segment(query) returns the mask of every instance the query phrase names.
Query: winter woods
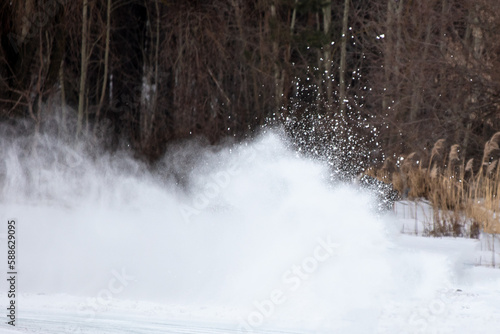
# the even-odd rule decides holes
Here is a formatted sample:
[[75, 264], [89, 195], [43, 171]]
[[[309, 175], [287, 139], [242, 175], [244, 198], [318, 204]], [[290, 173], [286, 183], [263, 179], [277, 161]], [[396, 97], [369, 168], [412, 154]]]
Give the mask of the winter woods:
[[500, 72], [499, 59], [500, 5], [497, 0], [421, 0], [359, 0], [333, 1], [311, 0], [213, 0], [209, 1], [123, 0], [27, 0], [23, 1], [3, 1], [0, 5], [0, 117], [4, 120], [30, 119], [36, 132], [48, 114], [59, 113], [62, 130], [76, 137], [84, 133], [116, 139], [126, 139], [139, 153], [151, 159], [160, 156], [170, 141], [200, 134], [213, 143], [227, 136], [244, 137], [269, 119], [302, 118], [304, 114], [326, 115], [361, 124], [359, 132], [366, 127], [378, 130], [360, 134], [365, 137], [377, 135], [377, 158], [416, 151], [431, 150], [436, 139], [445, 138], [461, 146], [464, 156], [481, 156], [484, 142], [500, 128], [499, 95]]

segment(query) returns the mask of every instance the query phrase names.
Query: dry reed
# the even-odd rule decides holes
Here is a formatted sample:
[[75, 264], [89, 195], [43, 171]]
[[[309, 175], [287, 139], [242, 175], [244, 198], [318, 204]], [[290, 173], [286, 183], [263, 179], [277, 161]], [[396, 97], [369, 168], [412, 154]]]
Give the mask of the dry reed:
[[425, 198], [431, 203], [434, 213], [433, 225], [426, 231], [428, 235], [439, 236], [466, 236], [475, 238], [479, 236], [480, 231], [496, 234], [500, 234], [500, 220], [497, 213], [500, 209], [500, 201], [498, 197], [500, 190], [500, 169], [499, 165], [500, 151], [500, 132], [497, 132], [486, 142], [479, 171], [474, 170], [474, 158], [469, 158], [466, 163], [460, 152], [460, 147], [457, 143], [450, 147], [448, 158], [445, 157], [446, 147], [446, 139], [439, 139], [432, 148], [427, 168], [421, 169], [420, 158], [417, 153], [413, 152], [407, 156], [399, 169], [394, 165], [392, 160], [386, 160], [382, 168], [372, 174], [385, 182], [391, 182], [398, 192], [407, 194], [409, 199]]

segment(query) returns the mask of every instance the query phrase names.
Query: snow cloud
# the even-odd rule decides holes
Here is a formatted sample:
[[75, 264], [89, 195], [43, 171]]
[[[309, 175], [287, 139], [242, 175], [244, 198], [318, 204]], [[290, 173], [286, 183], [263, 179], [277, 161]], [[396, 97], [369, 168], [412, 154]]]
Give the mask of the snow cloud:
[[[303, 158], [292, 150], [279, 131], [269, 131], [251, 142], [209, 148], [193, 141], [173, 148], [152, 169], [130, 156], [125, 149], [112, 154], [88, 150], [85, 145], [66, 145], [41, 134], [38, 138], [2, 138], [2, 217], [16, 217], [19, 227], [19, 255], [20, 289], [27, 294], [57, 294], [155, 302], [172, 305], [187, 311], [195, 319], [200, 310], [231, 309], [226, 315], [236, 328], [249, 329], [275, 327], [322, 331], [362, 332], [377, 325], [380, 313], [387, 304], [407, 298], [416, 298], [416, 293], [432, 296], [436, 289], [449, 283], [448, 260], [428, 254], [414, 254], [394, 247], [397, 236], [388, 219], [374, 215], [371, 197], [348, 185], [330, 183], [328, 166]], [[110, 274], [121, 267], [134, 281], [116, 293], [104, 295], [110, 284]], [[223, 315], [214, 311], [212, 320]], [[358, 322], [359, 313], [366, 320]]]

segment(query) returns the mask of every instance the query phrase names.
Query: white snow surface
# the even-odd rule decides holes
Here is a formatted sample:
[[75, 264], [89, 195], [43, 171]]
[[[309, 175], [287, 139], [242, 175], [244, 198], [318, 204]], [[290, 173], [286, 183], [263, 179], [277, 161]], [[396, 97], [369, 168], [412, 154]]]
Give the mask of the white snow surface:
[[[1, 221], [15, 218], [17, 223], [17, 323], [15, 328], [6, 324], [7, 282], [1, 279], [0, 292], [4, 313], [0, 333], [392, 333], [498, 333], [500, 329], [500, 269], [476, 266], [478, 240], [430, 238], [400, 234], [401, 221], [393, 214], [379, 215], [373, 209], [373, 197], [351, 186], [328, 182], [329, 171], [323, 164], [298, 156], [277, 133], [268, 133], [250, 144], [233, 145], [212, 149], [185, 145], [165, 156], [165, 164], [184, 176], [182, 187], [169, 180], [159, 180], [139, 163], [123, 154], [91, 158], [72, 148], [75, 158], [71, 163], [30, 161], [31, 182], [27, 182], [21, 172], [19, 153], [14, 146], [5, 151], [6, 174], [0, 207]], [[7, 258], [5, 242], [6, 228], [3, 223], [1, 246]], [[192, 162], [176, 159], [190, 149]]]

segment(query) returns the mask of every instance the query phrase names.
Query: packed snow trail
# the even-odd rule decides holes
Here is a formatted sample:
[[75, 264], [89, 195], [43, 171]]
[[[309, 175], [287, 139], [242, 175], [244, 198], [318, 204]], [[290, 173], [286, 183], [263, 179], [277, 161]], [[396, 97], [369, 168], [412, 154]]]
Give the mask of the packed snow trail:
[[[206, 148], [190, 143], [171, 150], [153, 173], [125, 154], [88, 156], [81, 151], [55, 143], [40, 145], [35, 159], [18, 150], [19, 145], [11, 145], [2, 152], [5, 174], [0, 210], [3, 222], [15, 217], [19, 227], [18, 331], [41, 333], [79, 331], [83, 333], [152, 333], [156, 332], [197, 333], [239, 332], [274, 333], [429, 333], [435, 332], [496, 333], [500, 325], [500, 270], [474, 267], [475, 240], [429, 239], [402, 236], [394, 217], [376, 215], [373, 197], [351, 186], [332, 184], [329, 180], [330, 171], [321, 163], [308, 160], [289, 150], [279, 135], [270, 133], [252, 143], [228, 147]], [[6, 281], [0, 287], [4, 306], [8, 303]], [[3, 324], [5, 333], [12, 329]], [[161, 169], [169, 169], [162, 177]]]
[[[60, 312], [50, 313], [46, 312], [38, 313], [30, 313], [26, 312], [25, 316], [19, 319], [21, 324], [16, 331], [21, 331], [52, 334], [85, 333], [115, 334], [122, 333], [127, 333], [156, 334], [161, 333], [170, 334], [205, 334], [242, 333], [233, 326], [226, 324], [194, 323], [193, 321], [189, 322], [169, 321], [165, 319], [153, 318], [135, 317], [128, 314], [123, 314], [104, 317], [98, 317], [89, 322], [84, 318], [78, 317], [73, 314], [65, 314], [65, 312]], [[257, 333], [268, 334], [294, 334], [297, 332], [266, 330], [261, 330]], [[9, 328], [7, 326], [4, 333], [10, 333]], [[0, 332], [4, 332], [1, 327]]]

